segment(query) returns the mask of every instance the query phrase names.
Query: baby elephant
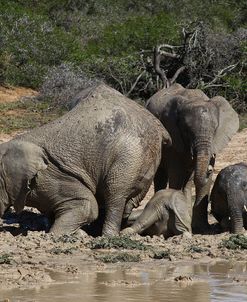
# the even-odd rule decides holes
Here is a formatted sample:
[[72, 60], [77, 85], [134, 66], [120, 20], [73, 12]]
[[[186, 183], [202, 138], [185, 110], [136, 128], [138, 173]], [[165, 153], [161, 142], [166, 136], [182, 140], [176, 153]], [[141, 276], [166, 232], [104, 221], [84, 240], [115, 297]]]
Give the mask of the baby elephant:
[[191, 179], [187, 184], [183, 191], [179, 190], [171, 189], [160, 190], [152, 197], [143, 210], [137, 210], [132, 212], [128, 219], [128, 223], [134, 222], [130, 227], [124, 229], [121, 233], [125, 235], [135, 234], [135, 233], [152, 236], [155, 235], [162, 235], [166, 238], [185, 233], [191, 233], [192, 207], [191, 195], [192, 181]]
[[247, 164], [242, 162], [237, 164], [231, 165], [221, 170], [216, 179], [210, 196], [211, 202], [211, 207], [213, 216], [218, 220], [223, 230], [229, 230], [230, 228], [231, 233], [240, 233], [243, 231], [243, 227], [247, 230]]

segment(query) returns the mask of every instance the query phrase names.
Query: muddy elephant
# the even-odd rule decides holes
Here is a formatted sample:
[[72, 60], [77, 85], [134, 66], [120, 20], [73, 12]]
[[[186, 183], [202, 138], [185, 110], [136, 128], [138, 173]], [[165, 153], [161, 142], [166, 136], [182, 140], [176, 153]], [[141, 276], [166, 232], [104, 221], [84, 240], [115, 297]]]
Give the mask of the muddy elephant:
[[155, 190], [163, 189], [169, 181], [169, 187], [176, 189], [181, 189], [186, 183], [192, 170], [194, 173], [194, 181], [196, 192], [196, 199], [193, 211], [192, 227], [194, 232], [202, 232], [208, 229], [207, 211], [208, 203], [208, 197], [216, 154], [219, 153], [237, 131], [239, 127], [239, 121], [238, 116], [231, 106], [223, 97], [219, 96], [209, 99], [201, 90], [195, 89], [186, 89], [177, 83], [167, 89], [163, 89], [159, 91], [147, 101], [146, 107], [151, 112], [161, 121], [171, 136], [173, 142], [171, 148], [165, 154], [166, 162], [162, 163], [159, 168], [155, 178]]
[[70, 111], [57, 120], [23, 134], [8, 142], [0, 145], [0, 215], [2, 216], [7, 208], [12, 205], [19, 213], [25, 205], [37, 208], [41, 212], [54, 219], [50, 231], [56, 233], [70, 233], [76, 231], [83, 225], [88, 224], [96, 219], [101, 209], [105, 210], [105, 217], [102, 231], [104, 235], [115, 235], [119, 233], [123, 215], [127, 215], [125, 212], [127, 207], [129, 213], [134, 206], [138, 206], [150, 187], [161, 158], [162, 149], [166, 144], [170, 144], [170, 136], [159, 121], [147, 110], [108, 86], [100, 84], [85, 94], [83, 99]]
[[184, 233], [191, 233], [192, 209], [192, 180], [189, 180], [183, 190], [167, 189], [161, 190], [155, 193], [155, 194], [145, 206], [144, 210], [137, 210], [132, 212], [127, 221], [132, 225], [120, 232], [125, 235], [135, 234], [135, 233], [152, 236], [155, 235], [162, 235], [166, 238]]
[[216, 179], [210, 196], [211, 204], [211, 211], [214, 217], [218, 220], [221, 225], [223, 230], [229, 230], [233, 233], [240, 233], [243, 231], [243, 227], [247, 230], [247, 163], [239, 163], [237, 164], [231, 165], [221, 170]]

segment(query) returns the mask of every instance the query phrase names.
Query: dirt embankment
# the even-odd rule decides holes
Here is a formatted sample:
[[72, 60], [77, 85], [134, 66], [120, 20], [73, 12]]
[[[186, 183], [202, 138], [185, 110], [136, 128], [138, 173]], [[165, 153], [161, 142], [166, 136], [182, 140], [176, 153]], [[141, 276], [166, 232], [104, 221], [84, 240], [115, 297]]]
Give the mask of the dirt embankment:
[[[46, 228], [45, 220], [37, 214], [32, 212], [24, 214], [18, 218], [13, 214], [9, 219], [0, 221], [0, 288], [3, 289], [15, 287], [33, 287], [41, 286], [46, 283], [55, 282], [52, 278], [53, 272], [60, 272], [65, 273], [69, 276], [75, 276], [81, 272], [81, 264], [85, 262], [95, 263], [95, 269], [100, 270], [104, 270], [107, 262], [135, 261], [140, 261], [144, 264], [155, 259], [164, 259], [160, 261], [192, 260], [197, 261], [209, 261], [212, 259], [221, 259], [234, 261], [247, 260], [246, 251], [247, 246], [245, 241], [236, 244], [231, 242], [231, 247], [237, 249], [230, 249], [224, 244], [224, 240], [229, 239], [229, 234], [225, 233], [213, 235], [195, 235], [191, 238], [176, 236], [165, 241], [162, 237], [153, 237], [155, 238], [137, 236], [131, 237], [135, 241], [136, 247], [131, 247], [132, 243], [125, 239], [121, 242], [97, 241], [98, 240], [88, 236], [64, 236], [57, 238], [42, 231], [33, 231]], [[216, 162], [216, 173], [228, 165], [242, 161], [247, 161], [247, 129], [244, 130], [234, 136], [232, 140], [222, 153], [218, 155]], [[0, 102], [7, 100], [8, 93], [0, 88]], [[7, 141], [11, 136], [0, 136], [0, 141]], [[148, 200], [153, 194], [152, 188], [147, 195], [144, 202]], [[9, 97], [8, 101], [15, 99]], [[34, 92], [30, 91], [31, 96]]]

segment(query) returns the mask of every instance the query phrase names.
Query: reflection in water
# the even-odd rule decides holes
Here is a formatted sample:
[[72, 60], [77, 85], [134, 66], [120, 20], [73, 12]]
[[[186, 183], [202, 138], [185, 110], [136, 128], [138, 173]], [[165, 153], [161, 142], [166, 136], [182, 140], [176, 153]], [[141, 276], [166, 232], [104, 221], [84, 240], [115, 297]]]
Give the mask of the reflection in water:
[[[12, 301], [40, 301], [44, 302], [48, 301], [61, 302], [66, 301], [71, 301], [75, 302], [80, 301], [88, 302], [95, 301], [106, 301], [110, 302], [123, 301], [165, 301], [177, 302], [182, 301], [186, 302], [229, 301], [247, 301], [247, 288], [246, 284], [233, 282], [233, 278], [238, 278], [247, 279], [246, 271], [247, 267], [246, 263], [231, 265], [230, 263], [222, 262], [211, 265], [205, 264], [196, 265], [184, 263], [177, 265], [160, 264], [163, 263], [158, 261], [150, 264], [144, 269], [143, 265], [127, 266], [109, 266], [109, 270], [99, 271], [89, 266], [84, 269], [85, 273], [76, 280], [68, 280], [62, 275], [50, 276], [54, 279], [58, 280], [59, 284], [49, 286], [40, 289], [24, 290], [13, 290], [6, 292], [2, 295], [0, 291], [0, 298], [8, 298]], [[193, 281], [174, 282], [174, 278], [179, 275], [184, 276], [192, 277]]]

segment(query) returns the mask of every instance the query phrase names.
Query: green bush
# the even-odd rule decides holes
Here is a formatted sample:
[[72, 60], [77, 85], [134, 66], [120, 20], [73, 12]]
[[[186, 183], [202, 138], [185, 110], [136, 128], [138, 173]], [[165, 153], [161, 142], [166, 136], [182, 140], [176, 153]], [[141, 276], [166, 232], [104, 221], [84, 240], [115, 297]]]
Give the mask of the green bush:
[[2, 76], [7, 83], [14, 85], [21, 85], [35, 88], [39, 86], [50, 66], [57, 65], [64, 61], [76, 61], [80, 52], [79, 44], [75, 37], [52, 24], [46, 17], [26, 12], [19, 11], [8, 6], [5, 11], [2, 7], [0, 14], [0, 39], [1, 43], [0, 64], [2, 71]]
[[[183, 39], [181, 34], [182, 28], [192, 29], [199, 21], [206, 26], [206, 30], [200, 37], [196, 35], [191, 39], [187, 58], [181, 56], [181, 60], [164, 59], [161, 66], [171, 77], [179, 66], [186, 65], [188, 70], [177, 80], [184, 85], [202, 88], [211, 96], [221, 94], [229, 99], [239, 112], [247, 110], [246, 92], [246, 60], [243, 55], [246, 51], [246, 36], [247, 16], [246, 1], [222, 0], [207, 1], [195, 0], [89, 0], [28, 0], [0, 0], [0, 83], [39, 88], [55, 68], [64, 65], [72, 65], [82, 71], [86, 78], [99, 78], [126, 95], [136, 99], [146, 99], [157, 90], [157, 79], [152, 66], [152, 48], [158, 44], [168, 43], [174, 45], [183, 44]], [[207, 84], [211, 82], [221, 69], [229, 65], [238, 63], [236, 68], [216, 82], [214, 87], [207, 88]], [[239, 30], [243, 30], [243, 34], [241, 40], [234, 34]], [[242, 51], [239, 51], [239, 43], [243, 43]], [[199, 43], [199, 48], [193, 46]]]
[[227, 239], [223, 240], [222, 245], [228, 249], [236, 250], [237, 249], [247, 249], [247, 237], [241, 234], [237, 234], [239, 235], [232, 235]]

